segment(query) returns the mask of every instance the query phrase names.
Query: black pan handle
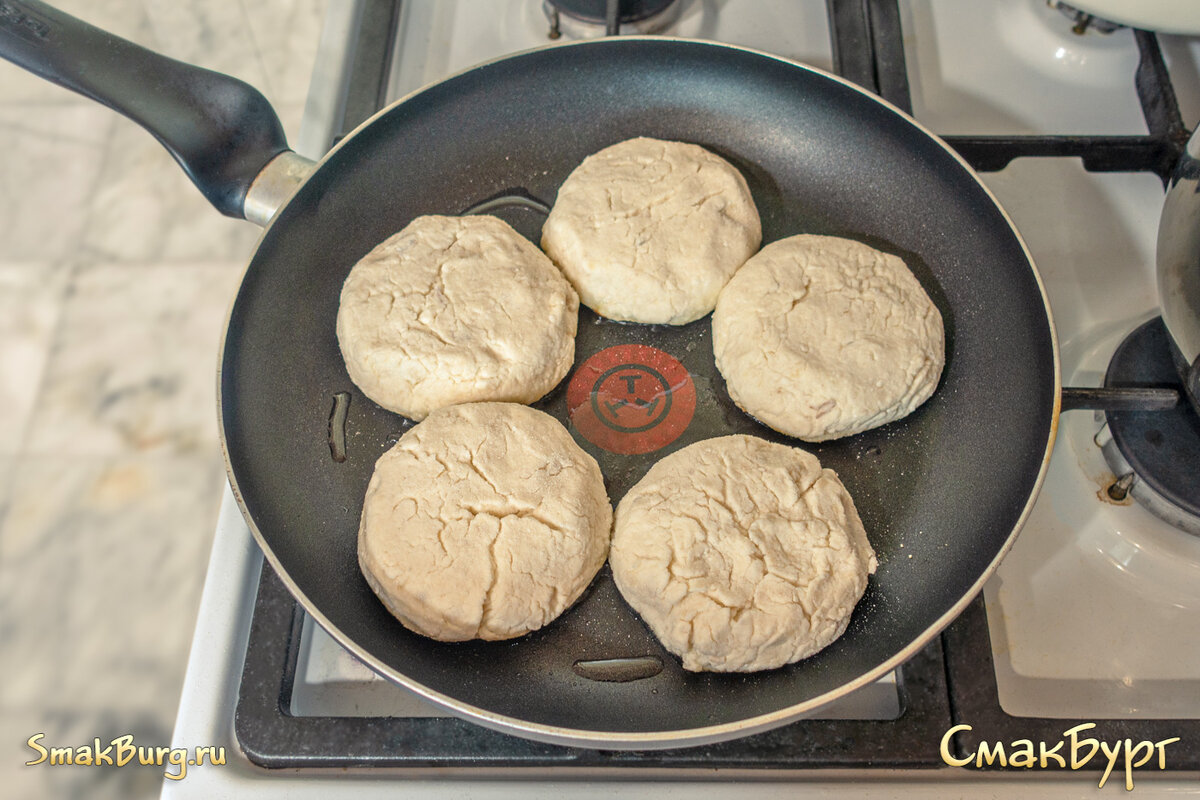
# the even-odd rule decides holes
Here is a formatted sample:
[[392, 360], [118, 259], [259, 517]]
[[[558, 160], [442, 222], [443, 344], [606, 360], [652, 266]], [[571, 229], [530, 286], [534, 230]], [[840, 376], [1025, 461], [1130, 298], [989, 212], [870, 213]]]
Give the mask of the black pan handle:
[[107, 105], [145, 128], [164, 145], [204, 195], [221, 213], [242, 219], [245, 193], [266, 164], [288, 148], [281, 122], [264, 96], [248, 84], [229, 76], [176, 61], [108, 33], [36, 0], [0, 0], [0, 56], [50, 81]]

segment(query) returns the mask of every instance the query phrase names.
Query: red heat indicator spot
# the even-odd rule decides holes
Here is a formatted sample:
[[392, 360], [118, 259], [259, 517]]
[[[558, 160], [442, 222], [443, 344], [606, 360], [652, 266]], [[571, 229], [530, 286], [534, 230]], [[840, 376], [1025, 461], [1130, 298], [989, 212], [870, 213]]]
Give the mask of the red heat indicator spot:
[[687, 429], [695, 411], [696, 393], [691, 376], [678, 360], [663, 351], [645, 345], [629, 344], [606, 348], [590, 357], [577, 369], [568, 386], [567, 401], [571, 421], [587, 440], [610, 452], [621, 454], [638, 454], [652, 452], [669, 444]]

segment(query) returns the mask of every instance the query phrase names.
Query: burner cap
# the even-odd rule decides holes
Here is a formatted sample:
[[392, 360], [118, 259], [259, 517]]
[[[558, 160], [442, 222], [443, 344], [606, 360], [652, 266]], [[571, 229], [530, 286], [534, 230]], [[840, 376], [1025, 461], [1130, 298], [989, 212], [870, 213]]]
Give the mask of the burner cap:
[[[1186, 401], [1173, 408], [1159, 411], [1106, 411], [1108, 427], [1120, 453], [1138, 478], [1184, 513], [1200, 518], [1200, 417]], [[1157, 318], [1135, 329], [1118, 347], [1109, 365], [1105, 378], [1105, 387], [1138, 386], [1161, 386], [1181, 389], [1179, 375], [1172, 360], [1168, 335], [1161, 318]], [[1167, 520], [1179, 526], [1178, 520]]]
[[[595, 24], [604, 24], [606, 20], [607, 0], [546, 0], [549, 4], [570, 17]], [[663, 12], [678, 0], [620, 0], [618, 17], [621, 24], [637, 22], [647, 19]]]

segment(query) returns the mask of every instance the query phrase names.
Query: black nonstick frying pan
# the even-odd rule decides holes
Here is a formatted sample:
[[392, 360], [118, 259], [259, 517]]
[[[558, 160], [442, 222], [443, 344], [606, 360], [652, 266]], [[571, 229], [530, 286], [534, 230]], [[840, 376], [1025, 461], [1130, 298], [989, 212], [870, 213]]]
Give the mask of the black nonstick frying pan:
[[[650, 37], [605, 39], [544, 48], [476, 67], [405, 98], [365, 123], [312, 169], [291, 155], [276, 159], [250, 192], [252, 216], [269, 217], [276, 188], [308, 175], [267, 225], [230, 314], [220, 369], [220, 421], [232, 485], [266, 557], [307, 610], [345, 646], [382, 674], [477, 722], [531, 738], [606, 748], [670, 747], [731, 738], [790, 721], [885, 674], [912, 655], [967, 606], [1009, 548], [1033, 501], [1052, 447], [1060, 401], [1057, 350], [1041, 281], [1010, 221], [964, 162], [910, 118], [850, 83], [784, 59], [725, 45]], [[356, 567], [356, 531], [362, 497], [375, 460], [411, 423], [367, 401], [348, 381], [333, 326], [341, 284], [356, 259], [421, 213], [457, 214], [487, 206], [536, 243], [543, 218], [528, 197], [551, 203], [562, 180], [585, 156], [611, 143], [639, 135], [696, 142], [727, 158], [745, 174], [763, 219], [764, 243], [801, 231], [849, 236], [903, 256], [934, 300], [947, 323], [947, 365], [935, 396], [905, 420], [849, 438], [811, 447], [774, 433], [736, 409], [713, 365], [708, 318], [680, 328], [618, 324], [581, 311], [577, 365], [606, 346], [648, 344], [682, 361], [696, 388], [696, 413], [684, 433], [660, 451], [636, 455], [612, 454], [573, 434], [601, 463], [613, 503], [662, 455], [701, 439], [738, 431], [806, 447], [839, 474], [855, 500], [881, 564], [843, 637], [813, 658], [770, 672], [730, 675], [685, 673], [620, 599], [605, 568], [578, 604], [547, 628], [508, 643], [439, 644], [406, 631], [375, 598]], [[241, 216], [247, 188], [286, 144], [265, 101], [242, 84], [154, 56], [36, 3], [0, 0], [0, 55], [134, 116], [165, 143], [219, 209]], [[602, 681], [576, 662], [648, 656], [662, 671], [630, 681]], [[569, 425], [565, 382], [537, 405]], [[344, 461], [331, 454], [330, 428], [346, 435]], [[338, 393], [350, 395], [344, 420], [330, 417]]]

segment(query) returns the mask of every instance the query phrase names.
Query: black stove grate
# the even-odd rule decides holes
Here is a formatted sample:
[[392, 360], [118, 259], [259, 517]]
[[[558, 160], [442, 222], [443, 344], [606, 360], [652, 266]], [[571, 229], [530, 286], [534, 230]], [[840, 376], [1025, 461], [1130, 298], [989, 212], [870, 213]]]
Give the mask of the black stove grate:
[[[1186, 146], [1189, 133], [1182, 120], [1173, 85], [1155, 34], [1137, 29], [1134, 33], [1141, 56], [1133, 78], [1149, 133], [1139, 136], [1098, 135], [948, 136], [942, 137], [978, 171], [999, 171], [1019, 157], [1080, 157], [1086, 170], [1101, 172], [1153, 172], [1166, 184]], [[835, 69], [841, 75], [874, 92], [905, 111], [912, 113], [900, 18], [897, 0], [827, 0]]]
[[[847, 768], [929, 768], [942, 766], [940, 740], [953, 724], [968, 723], [974, 728], [954, 736], [955, 756], [964, 757], [985, 741], [1059, 741], [1073, 720], [1012, 717], [1000, 705], [984, 604], [980, 597], [937, 639], [901, 668], [898, 683], [902, 712], [895, 721], [806, 720], [732, 742], [666, 751], [603, 751], [542, 744], [498, 733], [454, 718], [300, 717], [290, 713], [304, 613], [268, 565], [263, 565], [234, 720], [238, 742], [253, 762], [268, 768], [339, 768], [356, 767], [461, 768], [478, 775], [479, 770], [553, 767], [675, 770], [729, 768], [771, 771]], [[1166, 182], [1187, 141], [1171, 80], [1154, 34], [1135, 31], [1141, 58], [1134, 78], [1149, 132], [1143, 136], [954, 136], [945, 138], [978, 171], [996, 171], [1022, 157], [1080, 157], [1088, 170], [1153, 172]], [[898, 0], [827, 0], [836, 71], [909, 112], [911, 108]], [[392, 39], [399, 17], [400, 0], [366, 0], [355, 66], [342, 119], [347, 132], [383, 105]], [[1200, 720], [1125, 720], [1105, 720], [1092, 735], [1149, 742], [1181, 737], [1171, 748], [1167, 770], [1200, 770]]]

